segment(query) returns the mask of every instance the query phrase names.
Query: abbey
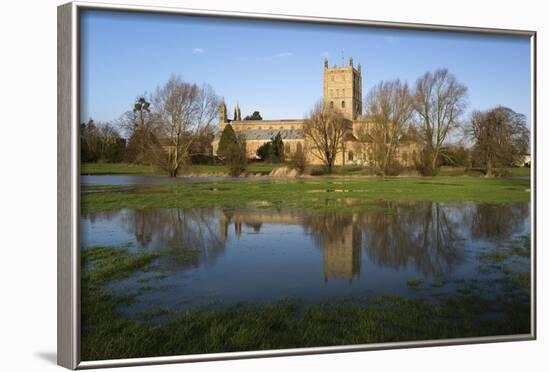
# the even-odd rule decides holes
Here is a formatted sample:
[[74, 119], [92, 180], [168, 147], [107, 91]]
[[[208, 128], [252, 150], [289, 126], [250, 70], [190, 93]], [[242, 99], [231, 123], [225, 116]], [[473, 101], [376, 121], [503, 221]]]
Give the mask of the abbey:
[[[327, 58], [324, 60], [323, 77], [323, 98], [322, 103], [327, 107], [340, 111], [348, 122], [348, 132], [344, 138], [341, 152], [337, 155], [336, 165], [352, 164], [369, 165], [371, 161], [369, 154], [369, 149], [358, 142], [358, 134], [361, 129], [368, 128], [369, 122], [362, 114], [362, 86], [361, 65], [354, 66], [352, 57], [347, 66], [337, 66], [329, 67]], [[283, 140], [286, 158], [288, 159], [298, 151], [305, 151], [309, 164], [322, 164], [321, 160], [308, 151], [308, 141], [304, 134], [304, 127], [305, 119], [265, 120], [242, 120], [239, 105], [235, 107], [233, 120], [228, 119], [226, 103], [222, 100], [220, 107], [219, 120], [220, 126], [219, 131], [212, 144], [213, 152], [216, 156], [221, 133], [226, 125], [231, 125], [235, 131], [244, 134], [246, 141], [247, 156], [251, 159], [257, 158], [256, 152], [258, 148], [279, 133]], [[417, 153], [417, 145], [413, 143], [404, 143], [399, 146], [397, 157], [402, 166], [413, 166]]]

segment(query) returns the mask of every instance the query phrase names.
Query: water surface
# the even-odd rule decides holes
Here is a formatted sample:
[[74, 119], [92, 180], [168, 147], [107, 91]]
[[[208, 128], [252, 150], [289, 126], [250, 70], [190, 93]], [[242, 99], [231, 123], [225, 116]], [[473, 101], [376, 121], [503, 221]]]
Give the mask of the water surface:
[[[472, 281], [489, 283], [494, 273], [481, 271], [479, 257], [530, 234], [530, 203], [497, 204], [416, 202], [406, 203], [387, 202], [361, 213], [352, 213], [248, 207], [233, 209], [169, 209], [123, 210], [111, 212], [84, 212], [81, 217], [81, 240], [83, 249], [92, 246], [111, 246], [128, 247], [137, 252], [160, 252], [155, 271], [137, 273], [129, 278], [110, 285], [113, 293], [131, 293], [136, 295], [137, 302], [121, 311], [132, 316], [160, 307], [179, 310], [194, 308], [218, 308], [239, 302], [254, 303], [269, 303], [289, 298], [306, 302], [365, 301], [380, 295], [398, 295], [403, 297], [428, 299], [428, 294], [418, 283], [430, 283], [429, 299], [438, 292], [447, 296], [458, 290], [457, 282]], [[529, 270], [529, 258], [510, 262], [511, 267], [521, 270]], [[496, 287], [491, 293], [499, 295]]]

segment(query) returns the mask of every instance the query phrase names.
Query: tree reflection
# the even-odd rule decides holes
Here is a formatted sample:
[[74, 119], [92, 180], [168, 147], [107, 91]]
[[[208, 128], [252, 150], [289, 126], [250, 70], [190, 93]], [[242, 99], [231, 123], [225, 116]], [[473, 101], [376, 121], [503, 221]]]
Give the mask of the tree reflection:
[[530, 209], [530, 205], [526, 203], [518, 203], [514, 204], [477, 204], [473, 215], [471, 225], [472, 237], [478, 239], [493, 239], [498, 240], [507, 239], [523, 230], [525, 221], [529, 221]]
[[440, 203], [431, 202], [406, 204], [402, 203], [386, 202], [379, 205], [380, 209], [360, 216], [359, 222], [364, 233], [365, 239], [364, 247], [369, 257], [380, 266], [396, 268], [405, 268], [410, 264], [414, 265], [415, 269], [423, 274], [441, 275], [450, 271], [465, 259], [462, 245], [463, 237], [458, 234], [461, 222], [459, 218], [451, 218], [449, 210]]
[[225, 242], [215, 224], [220, 215], [215, 210], [199, 209], [150, 209], [148, 210], [133, 210], [125, 216], [125, 223], [127, 230], [134, 234], [135, 238], [143, 247], [152, 249], [162, 254], [160, 258], [163, 262], [165, 268], [198, 267], [199, 263], [212, 264], [218, 255], [224, 251]]
[[[455, 204], [432, 202], [382, 202], [373, 209], [360, 213], [301, 210], [286, 210], [251, 208], [229, 209], [155, 209], [108, 212], [82, 213], [82, 217], [92, 222], [106, 220], [117, 224], [134, 236], [142, 247], [161, 253], [163, 267], [175, 269], [211, 265], [224, 250], [228, 239], [240, 239], [243, 231], [259, 233], [269, 224], [302, 226], [323, 253], [323, 269], [325, 281], [334, 278], [342, 278], [350, 282], [360, 275], [363, 254], [378, 266], [399, 269], [411, 268], [424, 275], [443, 275], [451, 272], [465, 260], [465, 247], [468, 241], [488, 239], [501, 240], [510, 239], [528, 226], [530, 207], [528, 203], [508, 204], [481, 204], [467, 203]], [[273, 238], [268, 234], [260, 234], [253, 237], [260, 247]]]

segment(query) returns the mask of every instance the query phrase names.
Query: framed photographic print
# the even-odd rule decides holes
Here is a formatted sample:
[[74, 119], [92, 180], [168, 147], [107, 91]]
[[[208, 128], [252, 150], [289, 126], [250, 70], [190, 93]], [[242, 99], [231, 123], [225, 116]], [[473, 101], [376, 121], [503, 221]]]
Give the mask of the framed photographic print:
[[535, 339], [536, 32], [368, 21], [72, 2], [58, 7], [58, 364], [71, 369], [100, 367], [523, 340]]

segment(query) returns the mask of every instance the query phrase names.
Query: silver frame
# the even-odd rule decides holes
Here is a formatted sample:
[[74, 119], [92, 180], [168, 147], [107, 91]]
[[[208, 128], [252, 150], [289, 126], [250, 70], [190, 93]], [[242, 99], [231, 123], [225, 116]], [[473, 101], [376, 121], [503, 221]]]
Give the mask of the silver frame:
[[[57, 361], [59, 365], [71, 369], [78, 369], [223, 360], [250, 358], [348, 352], [415, 347], [442, 346], [530, 340], [536, 340], [536, 159], [536, 131], [537, 127], [536, 106], [536, 31], [435, 25], [334, 18], [328, 18], [273, 14], [220, 11], [151, 6], [119, 5], [76, 1], [58, 6], [58, 156], [57, 175], [58, 189], [57, 308]], [[502, 336], [369, 344], [358, 345], [238, 352], [92, 361], [80, 361], [80, 264], [79, 241], [80, 189], [79, 125], [79, 18], [81, 10], [96, 10], [219, 17], [238, 19], [258, 19], [276, 21], [366, 26], [386, 28], [481, 34], [529, 36], [531, 41], [531, 126], [532, 130], [531, 153], [532, 184], [531, 203], [531, 330], [529, 334]]]

